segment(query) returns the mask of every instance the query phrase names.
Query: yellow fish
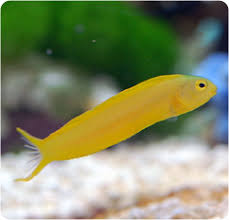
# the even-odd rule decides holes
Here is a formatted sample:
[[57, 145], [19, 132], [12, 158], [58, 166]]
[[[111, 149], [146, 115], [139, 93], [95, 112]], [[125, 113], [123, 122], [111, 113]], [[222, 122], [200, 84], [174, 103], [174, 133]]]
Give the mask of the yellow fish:
[[15, 179], [18, 181], [29, 181], [43, 169], [48, 164], [53, 161], [73, 159], [81, 157], [95, 153], [120, 142], [132, 136], [147, 127], [160, 121], [186, 113], [195, 109], [207, 102], [216, 94], [217, 88], [213, 83], [206, 79], [200, 77], [187, 75], [165, 75], [149, 79], [130, 88], [125, 90], [114, 96], [90, 110], [74, 118], [55, 132], [43, 139], [36, 138], [19, 128], [16, 130], [23, 135], [27, 143], [28, 147], [34, 149], [39, 163], [33, 172], [27, 178]]

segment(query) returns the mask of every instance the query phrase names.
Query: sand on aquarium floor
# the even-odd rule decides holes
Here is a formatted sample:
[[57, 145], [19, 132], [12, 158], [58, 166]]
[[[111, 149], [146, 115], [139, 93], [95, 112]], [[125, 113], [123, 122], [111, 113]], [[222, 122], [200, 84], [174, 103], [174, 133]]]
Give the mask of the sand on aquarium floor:
[[164, 218], [168, 219], [185, 218], [226, 218], [227, 213], [228, 169], [228, 154], [227, 146], [217, 146], [212, 149], [202, 143], [195, 140], [168, 139], [164, 141], [131, 145], [125, 142], [110, 150], [103, 151], [93, 155], [73, 160], [55, 162], [49, 165], [37, 176], [31, 182], [14, 182], [13, 179], [25, 175], [25, 165], [29, 158], [24, 151], [19, 154], [7, 153], [2, 156], [2, 168], [0, 176], [2, 185], [2, 215], [7, 218]]

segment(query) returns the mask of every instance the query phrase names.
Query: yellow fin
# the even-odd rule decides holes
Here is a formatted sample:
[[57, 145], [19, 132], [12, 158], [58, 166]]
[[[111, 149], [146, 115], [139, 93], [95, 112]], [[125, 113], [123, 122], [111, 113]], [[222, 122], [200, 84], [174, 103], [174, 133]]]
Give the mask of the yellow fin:
[[50, 162], [48, 161], [47, 161], [43, 159], [42, 159], [39, 164], [36, 168], [29, 176], [25, 178], [19, 178], [14, 180], [17, 181], [28, 181], [30, 180], [40, 172], [41, 172], [41, 170]]
[[37, 138], [29, 134], [25, 131], [22, 129], [17, 127], [16, 129], [22, 136], [26, 143], [27, 142], [30, 146], [31, 144], [31, 149], [32, 147], [32, 146], [37, 147], [39, 150], [42, 142], [42, 139]]
[[36, 168], [33, 171], [28, 177], [24, 178], [20, 178], [15, 180], [16, 181], [28, 181], [30, 180], [40, 172], [50, 161], [46, 160], [47, 159], [42, 156], [44, 156], [41, 151], [40, 151], [43, 145], [42, 144], [43, 140], [35, 137], [29, 134], [25, 131], [20, 128], [16, 128], [16, 129], [22, 136], [22, 137], [26, 143], [25, 146], [26, 147], [34, 151], [32, 152], [34, 156], [30, 162], [35, 162]]

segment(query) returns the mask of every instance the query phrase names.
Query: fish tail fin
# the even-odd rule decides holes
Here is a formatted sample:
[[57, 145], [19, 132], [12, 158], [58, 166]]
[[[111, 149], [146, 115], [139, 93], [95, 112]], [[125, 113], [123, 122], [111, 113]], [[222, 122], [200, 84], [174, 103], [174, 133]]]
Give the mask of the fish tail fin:
[[40, 149], [42, 141], [42, 139], [37, 138], [31, 135], [22, 129], [17, 127], [16, 130], [21, 134], [22, 138], [26, 143], [25, 147], [27, 147], [31, 149]]
[[33, 157], [29, 162], [28, 160], [28, 164], [32, 164], [30, 163], [33, 162], [32, 166], [28, 166], [30, 170], [36, 167], [30, 175], [27, 175], [29, 176], [25, 178], [21, 178], [14, 180], [17, 181], [28, 181], [30, 180], [40, 172], [50, 161], [48, 161], [44, 158], [43, 157], [42, 152], [40, 151], [42, 147], [42, 144], [43, 140], [35, 137], [29, 134], [25, 131], [20, 128], [16, 128], [17, 131], [22, 135], [22, 139], [24, 140], [26, 144], [24, 146], [29, 149], [33, 151], [28, 153], [30, 153], [34, 156]]
[[43, 159], [42, 158], [39, 162], [38, 166], [36, 167], [30, 175], [25, 178], [20, 178], [14, 180], [16, 181], [28, 181], [30, 180], [40, 172], [50, 161], [48, 161]]

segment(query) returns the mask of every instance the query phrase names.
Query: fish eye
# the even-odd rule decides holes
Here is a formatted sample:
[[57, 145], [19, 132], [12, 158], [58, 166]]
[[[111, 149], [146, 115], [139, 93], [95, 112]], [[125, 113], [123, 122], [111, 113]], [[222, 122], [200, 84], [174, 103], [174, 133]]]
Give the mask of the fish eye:
[[202, 80], [197, 80], [195, 84], [197, 90], [199, 91], [203, 91], [207, 86], [207, 82], [206, 82]]
[[199, 83], [199, 87], [201, 88], [205, 87], [205, 84], [203, 83]]

